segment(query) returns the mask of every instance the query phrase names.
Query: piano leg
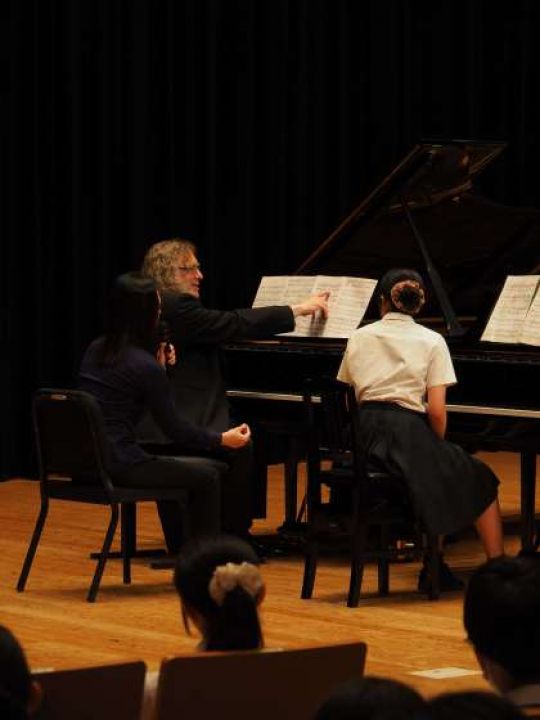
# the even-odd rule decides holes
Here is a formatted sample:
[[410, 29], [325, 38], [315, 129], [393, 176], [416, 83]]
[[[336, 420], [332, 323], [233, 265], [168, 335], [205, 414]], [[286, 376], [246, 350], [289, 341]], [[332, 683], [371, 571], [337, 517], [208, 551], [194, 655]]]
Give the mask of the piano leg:
[[284, 468], [285, 494], [285, 519], [284, 526], [291, 525], [296, 521], [297, 495], [297, 461], [292, 457], [290, 456], [286, 458]]
[[299, 519], [297, 515], [297, 499], [298, 465], [305, 457], [306, 451], [304, 434], [302, 433], [295, 435], [290, 435], [288, 441], [287, 453], [284, 465], [285, 497], [285, 520], [282, 529], [295, 529]]
[[263, 437], [258, 436], [254, 446], [254, 461], [253, 484], [253, 518], [265, 518], [267, 514], [267, 498], [268, 476], [268, 467], [264, 453], [265, 446]]
[[292, 424], [280, 423], [259, 423], [252, 427], [253, 431], [255, 454], [255, 478], [253, 492], [254, 498], [254, 517], [259, 518], [266, 517], [266, 501], [268, 481], [267, 477], [269, 465], [284, 464], [284, 522], [280, 529], [296, 528], [297, 512], [297, 474], [298, 464], [305, 458], [306, 452], [305, 430]]
[[533, 550], [535, 546], [535, 506], [536, 484], [536, 453], [532, 451], [522, 451], [521, 456], [520, 468], [521, 476], [521, 546], [523, 551]]

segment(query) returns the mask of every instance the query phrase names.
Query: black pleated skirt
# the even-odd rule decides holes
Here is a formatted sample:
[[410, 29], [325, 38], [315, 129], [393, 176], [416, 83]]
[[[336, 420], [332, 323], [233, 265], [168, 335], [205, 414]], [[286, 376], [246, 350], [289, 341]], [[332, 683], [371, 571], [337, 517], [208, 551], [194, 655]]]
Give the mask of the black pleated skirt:
[[428, 531], [435, 534], [450, 534], [471, 525], [496, 498], [499, 481], [490, 468], [477, 458], [470, 455], [459, 446], [437, 437], [428, 424], [426, 416], [392, 403], [380, 402], [366, 402], [359, 406], [360, 425], [363, 448], [370, 466], [402, 478], [409, 491], [412, 506]]

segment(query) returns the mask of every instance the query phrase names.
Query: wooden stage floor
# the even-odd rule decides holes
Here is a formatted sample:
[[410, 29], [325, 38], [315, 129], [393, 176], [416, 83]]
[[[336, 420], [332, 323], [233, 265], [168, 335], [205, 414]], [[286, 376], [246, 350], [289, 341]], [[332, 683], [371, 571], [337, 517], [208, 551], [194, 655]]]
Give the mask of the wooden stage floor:
[[[122, 586], [120, 561], [109, 561], [96, 604], [84, 601], [94, 566], [88, 555], [100, 545], [107, 518], [106, 509], [53, 502], [25, 593], [19, 594], [14, 589], [38, 509], [39, 487], [35, 481], [13, 480], [0, 484], [0, 623], [10, 627], [22, 642], [33, 668], [63, 668], [143, 658], [151, 670], [157, 668], [162, 657], [194, 651], [198, 638], [186, 636], [181, 624], [179, 605], [171, 582], [171, 571], [151, 571], [141, 559], [134, 563], [132, 586]], [[261, 612], [267, 647], [297, 647], [360, 639], [368, 643], [367, 673], [399, 679], [414, 686], [427, 696], [447, 690], [488, 687], [477, 669], [474, 655], [465, 638], [461, 620], [462, 593], [444, 594], [439, 602], [430, 602], [416, 592], [417, 563], [392, 565], [389, 597], [377, 598], [375, 567], [367, 567], [360, 606], [353, 610], [344, 606], [348, 581], [347, 557], [321, 560], [313, 600], [299, 600], [302, 566], [301, 555], [266, 562], [262, 570], [267, 584], [267, 596]], [[501, 502], [505, 520], [516, 519], [519, 506], [518, 457], [502, 453], [483, 455], [501, 477]], [[464, 580], [483, 558], [479, 542], [472, 535], [449, 546], [446, 554], [451, 565]], [[283, 520], [282, 474], [279, 466], [271, 471], [269, 497], [269, 518], [255, 523], [255, 533], [271, 533]], [[153, 504], [145, 504], [139, 512], [138, 546], [160, 548], [162, 539]], [[414, 671], [456, 667], [472, 673], [452, 678], [431, 679], [410, 674]], [[507, 552], [514, 553], [518, 550], [515, 522], [507, 525]]]

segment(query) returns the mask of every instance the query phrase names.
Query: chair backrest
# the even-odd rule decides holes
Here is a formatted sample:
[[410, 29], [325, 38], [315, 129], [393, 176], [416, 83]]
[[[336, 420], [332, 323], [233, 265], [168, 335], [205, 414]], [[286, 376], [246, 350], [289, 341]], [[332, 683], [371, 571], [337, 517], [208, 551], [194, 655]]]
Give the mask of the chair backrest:
[[347, 405], [347, 385], [329, 377], [321, 377], [307, 380], [304, 385], [303, 396], [307, 414], [307, 421], [311, 451], [316, 454], [322, 452], [324, 457], [339, 462], [343, 457], [350, 454], [351, 449], [350, 418]]
[[145, 662], [140, 661], [128, 663], [88, 668], [33, 673], [33, 678], [38, 681], [43, 690], [43, 704], [40, 713], [46, 720], [128, 720], [134, 720], [140, 716], [146, 670]]
[[362, 677], [364, 671], [366, 651], [366, 643], [358, 642], [349, 644], [290, 650], [272, 650], [212, 653], [205, 653], [166, 660], [161, 665], [157, 694], [156, 720], [199, 720], [222, 717], [237, 720], [272, 720], [290, 718], [297, 720], [312, 720], [317, 708], [329, 693], [342, 682]]
[[[351, 495], [346, 504], [348, 513], [353, 514], [371, 507], [369, 499], [371, 480], [370, 482], [368, 464], [359, 426], [358, 407], [354, 387], [330, 377], [321, 377], [306, 381], [304, 392], [304, 402], [307, 409], [308, 441], [307, 465], [308, 473], [308, 514], [321, 504], [320, 482], [350, 483]], [[331, 472], [321, 472], [321, 459], [328, 459], [331, 463]]]
[[62, 389], [40, 389], [35, 393], [33, 405], [33, 421], [41, 476], [44, 480], [51, 474], [70, 477], [85, 477], [85, 484], [94, 484], [102, 487], [104, 482], [108, 490], [107, 459], [108, 447], [104, 430], [101, 409], [93, 396], [83, 391]]

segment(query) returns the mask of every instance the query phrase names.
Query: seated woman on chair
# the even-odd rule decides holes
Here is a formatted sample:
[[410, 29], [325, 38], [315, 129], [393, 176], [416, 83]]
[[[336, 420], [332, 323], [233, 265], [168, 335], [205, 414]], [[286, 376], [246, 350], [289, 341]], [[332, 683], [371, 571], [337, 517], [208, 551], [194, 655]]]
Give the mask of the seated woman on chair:
[[[444, 440], [446, 425], [446, 387], [457, 382], [447, 345], [442, 336], [415, 322], [414, 317], [425, 303], [425, 289], [421, 276], [413, 270], [398, 269], [387, 272], [379, 284], [381, 320], [356, 330], [349, 340], [337, 378], [354, 386], [359, 404], [360, 425], [368, 461], [402, 478], [406, 485], [417, 515], [429, 532], [442, 536], [459, 530], [474, 522], [488, 558], [503, 554], [502, 530], [497, 494], [498, 479], [486, 465], [457, 446]], [[462, 585], [441, 559], [441, 589], [459, 589]], [[419, 577], [419, 590], [428, 592], [430, 586], [425, 566]]]
[[[110, 298], [106, 334], [91, 343], [84, 356], [79, 375], [79, 387], [96, 397], [103, 411], [106, 433], [110, 443], [111, 454], [109, 470], [114, 482], [126, 486], [141, 487], [154, 485], [185, 487], [190, 497], [191, 532], [196, 535], [220, 532], [222, 525], [222, 495], [227, 493], [226, 482], [222, 484], [222, 478], [227, 472], [227, 452], [244, 446], [250, 439], [250, 428], [244, 424], [220, 433], [197, 427], [179, 415], [172, 400], [164, 366], [175, 352], [158, 341], [157, 332], [160, 313], [160, 298], [154, 281], [133, 271], [117, 278]], [[149, 410], [162, 430], [170, 439], [179, 457], [153, 457], [137, 444], [135, 428], [145, 410]], [[183, 538], [179, 512], [174, 502], [159, 502], [158, 509], [169, 552], [177, 553]], [[227, 528], [233, 533], [237, 528]]]

